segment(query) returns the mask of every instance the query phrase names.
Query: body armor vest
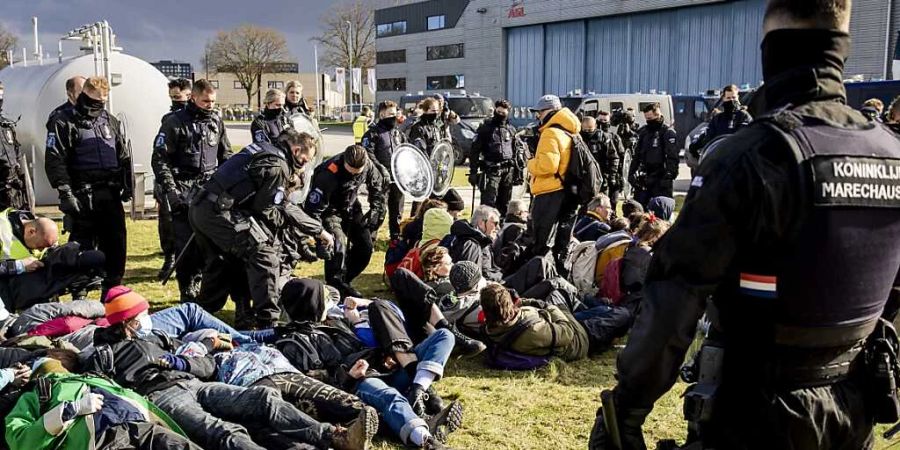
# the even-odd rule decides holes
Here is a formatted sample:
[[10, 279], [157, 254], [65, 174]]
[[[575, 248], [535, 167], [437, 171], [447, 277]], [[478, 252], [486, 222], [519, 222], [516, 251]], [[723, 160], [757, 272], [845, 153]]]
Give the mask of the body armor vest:
[[255, 193], [257, 188], [253, 182], [248, 171], [249, 166], [255, 159], [268, 155], [273, 155], [283, 160], [285, 159], [284, 151], [274, 145], [267, 143], [252, 143], [223, 163], [215, 173], [206, 185], [207, 189], [217, 194], [227, 193], [233, 197], [236, 205], [240, 205]]
[[514, 153], [513, 138], [513, 134], [506, 125], [494, 126], [490, 143], [484, 155], [485, 161], [492, 163], [498, 163], [512, 160]]
[[119, 165], [116, 147], [116, 136], [110, 122], [108, 114], [104, 111], [100, 116], [91, 122], [87, 122], [87, 127], [78, 126], [77, 130], [79, 134], [77, 143], [70, 156], [71, 160], [71, 168], [75, 170], [103, 170], [118, 169]]
[[218, 152], [221, 135], [224, 131], [214, 117], [195, 117], [187, 108], [174, 113], [181, 119], [182, 124], [187, 130], [187, 142], [179, 142], [178, 148], [171, 156], [173, 167], [181, 175], [197, 175], [215, 170], [218, 165]]

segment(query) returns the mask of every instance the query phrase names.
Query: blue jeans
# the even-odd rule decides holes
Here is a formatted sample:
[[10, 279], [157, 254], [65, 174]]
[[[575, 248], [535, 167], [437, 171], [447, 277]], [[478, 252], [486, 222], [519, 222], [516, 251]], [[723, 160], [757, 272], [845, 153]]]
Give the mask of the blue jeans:
[[274, 330], [265, 330], [245, 332], [239, 332], [214, 316], [195, 303], [185, 303], [151, 314], [151, 318], [154, 329], [162, 331], [171, 336], [179, 337], [185, 333], [205, 329], [213, 329], [223, 333], [230, 334], [236, 343], [247, 343], [256, 341], [262, 343], [268, 340], [269, 335], [274, 338]]
[[[367, 378], [358, 385], [357, 396], [367, 404], [373, 407], [381, 414], [388, 425], [400, 438], [403, 442], [407, 442], [410, 432], [417, 427], [426, 425], [424, 421], [414, 413], [408, 401], [400, 392], [405, 392], [412, 382], [405, 370], [399, 370], [385, 378]], [[413, 349], [418, 359], [417, 370], [426, 370], [435, 374], [438, 380], [443, 374], [444, 367], [450, 356], [455, 340], [453, 335], [448, 329], [438, 329]]]
[[601, 317], [607, 317], [613, 309], [611, 306], [605, 305], [597, 305], [599, 306], [594, 306], [589, 309], [580, 311], [573, 314], [574, 318], [579, 322], [583, 322], [589, 319]]

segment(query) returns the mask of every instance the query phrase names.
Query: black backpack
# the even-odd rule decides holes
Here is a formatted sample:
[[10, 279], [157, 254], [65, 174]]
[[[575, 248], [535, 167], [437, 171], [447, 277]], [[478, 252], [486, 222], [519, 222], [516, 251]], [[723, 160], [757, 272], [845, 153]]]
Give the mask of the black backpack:
[[560, 126], [555, 124], [551, 126], [562, 131], [573, 140], [568, 167], [562, 180], [564, 188], [568, 194], [578, 199], [579, 205], [583, 206], [602, 192], [603, 178], [599, 165], [587, 145], [579, 134], [572, 134]]

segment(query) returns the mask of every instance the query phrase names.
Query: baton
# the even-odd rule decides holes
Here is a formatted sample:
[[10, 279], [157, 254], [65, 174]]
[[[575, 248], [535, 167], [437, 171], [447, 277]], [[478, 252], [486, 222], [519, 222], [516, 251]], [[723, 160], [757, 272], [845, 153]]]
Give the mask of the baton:
[[172, 275], [175, 271], [178, 264], [184, 257], [187, 251], [194, 241], [196, 233], [192, 233], [192, 234], [185, 245], [179, 253], [176, 258], [172, 266], [164, 275], [161, 281], [161, 285], [165, 286]]

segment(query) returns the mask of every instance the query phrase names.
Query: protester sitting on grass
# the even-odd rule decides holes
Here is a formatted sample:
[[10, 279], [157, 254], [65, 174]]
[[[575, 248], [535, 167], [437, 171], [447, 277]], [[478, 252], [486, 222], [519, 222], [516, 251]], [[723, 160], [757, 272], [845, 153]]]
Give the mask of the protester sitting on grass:
[[474, 211], [469, 221], [459, 220], [454, 223], [449, 231], [453, 236], [453, 241], [449, 248], [451, 256], [454, 262], [471, 261], [479, 265], [482, 271], [482, 276], [490, 281], [501, 281], [503, 274], [499, 267], [495, 264], [493, 254], [493, 243], [499, 230], [500, 215], [496, 208], [485, 205], [479, 205]]
[[643, 297], [642, 292], [653, 251], [653, 246], [668, 230], [670, 224], [651, 213], [642, 215], [635, 233], [635, 243], [624, 254], [622, 263], [620, 280], [623, 297], [619, 304], [629, 309], [635, 318], [639, 311], [641, 302]]
[[676, 203], [673, 198], [659, 196], [661, 197], [655, 197], [650, 200], [648, 204], [648, 211], [653, 213], [658, 218], [666, 221], [670, 221], [674, 213]]
[[494, 258], [500, 268], [505, 269], [504, 265], [500, 262], [504, 251], [509, 245], [518, 241], [522, 238], [526, 230], [529, 213], [524, 201], [521, 199], [510, 200], [507, 206], [507, 213], [503, 220], [503, 224], [497, 235], [493, 245]]
[[447, 210], [447, 204], [441, 200], [433, 199], [426, 199], [420, 206], [413, 219], [402, 228], [401, 233], [401, 239], [408, 249], [416, 247], [422, 239], [422, 235], [424, 226], [424, 215], [430, 210], [436, 208]]
[[421, 263], [424, 276], [422, 280], [439, 295], [444, 295], [454, 291], [449, 278], [450, 273], [453, 266], [453, 262], [446, 247], [436, 246], [426, 250], [420, 255]]
[[584, 214], [580, 215], [576, 221], [573, 230], [573, 237], [580, 242], [591, 241], [595, 241], [602, 236], [608, 234], [611, 230], [609, 223], [612, 211], [612, 207], [608, 196], [604, 194], [599, 194], [588, 203]]

